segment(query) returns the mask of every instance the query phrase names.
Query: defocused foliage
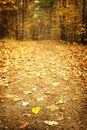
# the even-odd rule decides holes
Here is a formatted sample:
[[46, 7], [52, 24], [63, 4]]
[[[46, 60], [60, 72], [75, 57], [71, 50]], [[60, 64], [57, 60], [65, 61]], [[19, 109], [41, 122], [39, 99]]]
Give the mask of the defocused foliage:
[[86, 9], [87, 2], [84, 0], [47, 0], [49, 1], [43, 0], [1, 0], [0, 3], [0, 37], [2, 38], [6, 36], [10, 38], [23, 39], [31, 39], [35, 40], [46, 39], [53, 39], [60, 40], [60, 39], [72, 42], [82, 42], [82, 39], [86, 41], [87, 41], [87, 36], [86, 38], [87, 30], [87, 21], [86, 23], [87, 17], [87, 7]]

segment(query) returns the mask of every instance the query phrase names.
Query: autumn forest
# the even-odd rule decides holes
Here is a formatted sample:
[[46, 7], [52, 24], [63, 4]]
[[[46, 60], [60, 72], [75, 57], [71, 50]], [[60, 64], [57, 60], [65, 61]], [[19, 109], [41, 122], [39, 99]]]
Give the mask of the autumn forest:
[[0, 130], [87, 130], [87, 0], [0, 0]]
[[80, 42], [84, 43], [87, 42], [87, 4], [86, 0], [39, 0], [15, 0], [1, 0], [0, 5], [0, 36], [1, 38], [5, 37], [19, 39], [23, 39], [42, 40], [52, 39], [55, 40], [60, 40], [60, 39], [72, 42]]

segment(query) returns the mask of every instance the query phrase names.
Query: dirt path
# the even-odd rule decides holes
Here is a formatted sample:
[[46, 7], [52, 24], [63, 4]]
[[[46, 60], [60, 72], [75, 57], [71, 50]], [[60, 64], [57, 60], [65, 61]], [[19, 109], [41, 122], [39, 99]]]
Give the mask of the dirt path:
[[87, 57], [87, 50], [86, 46], [76, 45], [72, 45], [59, 43], [52, 41], [26, 42], [8, 41], [1, 41], [0, 43], [1, 47], [0, 54], [0, 107], [0, 130], [21, 130], [19, 129], [28, 130], [87, 130], [87, 104], [86, 99], [87, 101], [86, 93], [87, 93], [86, 89], [87, 67], [86, 69], [87, 61], [86, 63]]

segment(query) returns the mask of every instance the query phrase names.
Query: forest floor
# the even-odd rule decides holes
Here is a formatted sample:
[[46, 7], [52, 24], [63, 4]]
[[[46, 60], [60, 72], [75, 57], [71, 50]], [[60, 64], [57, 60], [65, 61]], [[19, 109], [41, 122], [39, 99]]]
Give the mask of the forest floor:
[[19, 129], [26, 130], [87, 130], [87, 83], [87, 46], [85, 45], [72, 44], [53, 41], [25, 41], [23, 42], [5, 39], [0, 41], [0, 130], [21, 130]]

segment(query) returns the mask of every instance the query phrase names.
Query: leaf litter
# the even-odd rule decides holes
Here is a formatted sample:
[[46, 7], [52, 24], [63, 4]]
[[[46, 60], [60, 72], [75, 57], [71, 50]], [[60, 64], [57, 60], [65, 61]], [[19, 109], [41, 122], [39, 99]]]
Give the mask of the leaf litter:
[[[86, 110], [86, 102], [87, 98], [86, 94], [87, 70], [87, 50], [86, 46], [75, 44], [76, 45], [64, 44], [60, 42], [50, 41], [38, 41], [38, 43], [35, 41], [23, 41], [23, 42], [11, 40], [5, 40], [4, 48], [0, 48], [0, 101], [1, 105], [0, 114], [0, 129], [5, 129], [7, 126], [7, 129], [23, 129], [27, 127], [34, 129], [37, 125], [37, 129], [42, 128], [50, 130], [51, 125], [53, 130], [62, 129], [71, 129], [72, 127], [75, 129], [86, 129], [86, 121], [87, 117]], [[46, 123], [48, 127], [44, 125]], [[20, 122], [19, 124], [18, 126], [18, 122]], [[11, 122], [8, 121], [11, 120]]]

